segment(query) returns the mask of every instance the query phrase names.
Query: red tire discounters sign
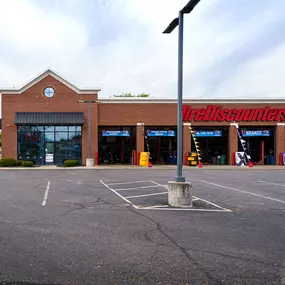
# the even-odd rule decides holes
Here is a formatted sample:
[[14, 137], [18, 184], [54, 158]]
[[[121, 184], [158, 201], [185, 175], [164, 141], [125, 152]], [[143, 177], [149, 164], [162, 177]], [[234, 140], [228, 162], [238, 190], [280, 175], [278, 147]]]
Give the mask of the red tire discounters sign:
[[244, 121], [266, 121], [270, 122], [275, 121], [285, 121], [285, 109], [272, 108], [269, 106], [262, 108], [223, 108], [222, 106], [214, 105], [210, 105], [205, 108], [192, 108], [188, 105], [183, 105], [183, 121], [187, 122], [196, 121], [217, 121], [221, 122], [224, 121], [230, 122], [237, 121], [235, 122]]

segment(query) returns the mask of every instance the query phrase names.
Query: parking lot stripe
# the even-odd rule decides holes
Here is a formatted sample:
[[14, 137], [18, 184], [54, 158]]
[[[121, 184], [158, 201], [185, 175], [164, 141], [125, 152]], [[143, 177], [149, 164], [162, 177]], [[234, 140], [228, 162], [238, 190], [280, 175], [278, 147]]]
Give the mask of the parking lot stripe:
[[133, 206], [135, 208], [137, 208], [133, 203], [123, 196], [121, 195], [115, 190], [110, 187], [105, 183], [101, 180], [100, 181], [103, 185], [114, 193], [129, 204]]
[[130, 184], [141, 183], [152, 182], [150, 181], [132, 181], [128, 182], [123, 182], [113, 183], [107, 184], [110, 186], [119, 185]]
[[[207, 200], [205, 200], [195, 196], [192, 196], [192, 202], [195, 201], [200, 200], [211, 205], [216, 207], [222, 210], [223, 211], [228, 212], [232, 212], [231, 210], [224, 208], [213, 203]], [[163, 185], [158, 183], [154, 181], [150, 181], [153, 183], [157, 185], [165, 188], [168, 189], [168, 185]], [[221, 211], [219, 210], [214, 210], [217, 211]]]
[[280, 184], [271, 182], [261, 181], [263, 180], [259, 180], [257, 181], [261, 183], [275, 185], [285, 187], [285, 185], [284, 184]]
[[255, 193], [242, 190], [226, 186], [210, 182], [202, 180], [198, 180], [200, 181], [207, 184], [222, 188], [227, 189], [234, 191], [239, 192], [250, 195], [259, 197], [265, 199], [274, 201], [285, 204], [285, 201], [281, 200], [266, 196], [260, 195]]
[[125, 197], [128, 199], [132, 198], [136, 198], [145, 197], [159, 195], [166, 194], [169, 192], [161, 192], [157, 193], [145, 194], [141, 195], [131, 196]]
[[139, 207], [136, 209], [143, 210], [156, 210], [173, 211], [189, 211], [212, 212], [232, 212], [231, 210], [227, 210], [217, 209], [218, 210], [212, 209], [207, 209], [189, 208], [173, 208], [169, 206], [167, 207], [162, 205], [159, 205], [155, 206], [143, 207], [139, 208]]
[[115, 189], [115, 191], [120, 191], [135, 190], [145, 189], [152, 188], [156, 188], [161, 186], [156, 185], [154, 186], [147, 186], [137, 187], [127, 188], [119, 189]]
[[47, 202], [48, 194], [50, 187], [50, 180], [48, 180], [48, 183], [45, 191], [44, 198], [42, 204], [42, 206], [45, 206]]
[[201, 200], [202, 201], [218, 208], [225, 211], [232, 212], [231, 210], [227, 209], [216, 204], [208, 201], [209, 200], [206, 200], [199, 198], [196, 200]]

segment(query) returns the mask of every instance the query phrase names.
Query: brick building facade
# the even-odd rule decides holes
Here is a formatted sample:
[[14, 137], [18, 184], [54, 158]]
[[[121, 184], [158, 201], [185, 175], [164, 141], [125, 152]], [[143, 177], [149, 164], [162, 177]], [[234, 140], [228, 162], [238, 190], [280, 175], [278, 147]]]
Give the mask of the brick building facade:
[[[145, 98], [110, 98], [98, 100], [99, 87], [92, 90], [83, 90], [79, 89], [62, 78], [49, 70], [18, 90], [1, 90], [2, 98], [2, 122], [3, 142], [2, 153], [3, 157], [11, 157], [17, 159], [36, 159], [38, 164], [47, 164], [47, 152], [49, 152], [49, 163], [57, 164], [55, 157], [59, 157], [58, 161], [77, 155], [84, 166], [88, 151], [88, 129], [87, 104], [79, 104], [77, 100], [92, 100], [97, 101], [91, 105], [91, 156], [99, 164], [109, 160], [101, 157], [107, 155], [105, 146], [109, 146], [109, 154], [115, 149], [119, 151], [114, 161], [129, 161], [123, 157], [131, 148], [130, 163], [138, 163], [138, 154], [146, 150], [150, 143], [158, 161], [162, 148], [170, 150], [175, 154], [176, 142], [176, 100], [165, 100]], [[219, 139], [203, 137], [197, 138], [203, 147], [202, 152], [207, 154], [212, 153], [205, 160], [214, 162], [214, 156], [222, 152], [227, 157], [226, 164], [232, 164], [234, 158], [232, 154], [240, 150], [237, 128], [233, 123], [238, 123], [239, 128], [246, 135], [250, 134], [248, 144], [251, 150], [255, 149], [257, 159], [263, 161], [267, 151], [269, 156], [274, 157], [271, 164], [280, 164], [280, 154], [285, 151], [284, 138], [285, 108], [285, 100], [193, 100], [185, 100], [183, 106], [183, 154], [194, 151], [190, 127], [197, 134], [211, 134], [215, 131], [221, 135]], [[147, 130], [159, 131], [173, 130], [174, 138], [149, 138], [149, 144], [146, 134]], [[130, 139], [114, 137], [104, 137], [107, 130], [116, 136], [121, 136], [120, 132], [125, 130]], [[45, 96], [46, 88], [50, 88], [54, 93], [49, 96]], [[80, 114], [84, 117], [84, 122], [75, 120]], [[32, 132], [39, 134], [36, 139], [32, 139]], [[58, 114], [70, 113], [64, 118]], [[162, 162], [167, 164], [167, 158]], [[33, 153], [28, 148], [34, 149]]]

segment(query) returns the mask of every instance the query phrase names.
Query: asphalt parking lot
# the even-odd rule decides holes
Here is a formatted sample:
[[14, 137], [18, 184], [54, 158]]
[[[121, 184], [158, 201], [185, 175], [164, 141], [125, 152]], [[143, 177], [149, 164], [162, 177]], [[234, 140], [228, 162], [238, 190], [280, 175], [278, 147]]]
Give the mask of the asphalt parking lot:
[[218, 284], [248, 284], [252, 285], [273, 284], [285, 284], [285, 179], [283, 170], [210, 170], [202, 169], [184, 171], [184, 176], [193, 183], [194, 209], [172, 209], [167, 206], [167, 182], [175, 176], [175, 170], [138, 169], [130, 170], [69, 170], [4, 170], [0, 171], [0, 284], [48, 284], [52, 285], [73, 284], [195, 284], [203, 285]]

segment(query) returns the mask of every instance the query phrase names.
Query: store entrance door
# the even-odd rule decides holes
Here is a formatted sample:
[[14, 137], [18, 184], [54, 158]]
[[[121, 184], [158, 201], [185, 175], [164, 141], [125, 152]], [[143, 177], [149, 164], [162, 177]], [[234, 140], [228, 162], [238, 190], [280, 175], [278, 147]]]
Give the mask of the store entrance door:
[[54, 165], [54, 143], [52, 142], [47, 142], [45, 145], [45, 165]]
[[145, 150], [150, 152], [150, 161], [154, 164], [177, 164], [177, 156], [176, 152], [177, 148], [176, 131], [174, 130], [165, 129], [163, 130], [149, 129], [146, 131], [145, 146]]

